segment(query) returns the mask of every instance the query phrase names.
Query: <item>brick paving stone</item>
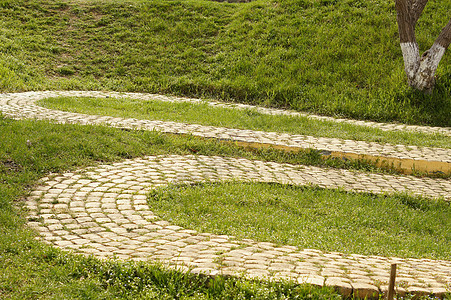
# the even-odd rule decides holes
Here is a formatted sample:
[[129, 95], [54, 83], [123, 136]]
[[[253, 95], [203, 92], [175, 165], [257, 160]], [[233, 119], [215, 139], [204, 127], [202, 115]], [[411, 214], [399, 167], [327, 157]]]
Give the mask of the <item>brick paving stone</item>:
[[303, 275], [299, 277], [298, 277], [297, 281], [301, 284], [309, 284], [317, 286], [324, 286], [326, 279], [325, 277], [314, 275]]
[[431, 290], [433, 295], [440, 299], [443, 299], [446, 294], [446, 293], [450, 293], [450, 289], [445, 288], [441, 287], [432, 287]]
[[375, 286], [370, 284], [364, 283], [352, 283], [353, 290], [353, 294], [361, 298], [372, 299], [379, 299], [379, 289]]
[[342, 295], [346, 297], [350, 297], [352, 294], [353, 290], [352, 285], [343, 278], [339, 277], [327, 277], [324, 285], [327, 286], [333, 287]]

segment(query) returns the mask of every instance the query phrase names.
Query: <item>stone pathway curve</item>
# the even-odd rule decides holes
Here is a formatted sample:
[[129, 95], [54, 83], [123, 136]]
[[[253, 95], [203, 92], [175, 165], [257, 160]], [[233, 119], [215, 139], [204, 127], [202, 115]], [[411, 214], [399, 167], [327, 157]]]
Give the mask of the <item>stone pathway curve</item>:
[[[61, 248], [102, 258], [115, 257], [121, 259], [160, 261], [170, 267], [175, 267], [213, 276], [219, 274], [262, 279], [290, 279], [302, 283], [334, 286], [344, 295], [372, 296], [387, 289], [390, 263], [398, 262], [397, 293], [432, 294], [442, 297], [451, 286], [451, 261], [352, 255], [286, 246], [277, 246], [271, 243], [237, 239], [231, 236], [202, 233], [172, 225], [156, 216], [147, 205], [146, 194], [152, 189], [161, 185], [232, 180], [270, 182], [300, 185], [313, 184], [326, 188], [339, 188], [355, 191], [381, 193], [403, 192], [434, 198], [451, 199], [451, 180], [387, 175], [258, 161], [236, 158], [167, 155], [145, 157], [43, 178], [40, 184], [26, 200], [29, 211], [29, 225], [37, 230], [44, 241]], [[80, 92], [32, 92], [28, 93], [0, 95], [0, 112], [9, 117], [49, 119], [64, 123], [97, 124], [107, 124], [118, 127], [153, 129], [174, 133], [189, 133], [214, 138], [251, 141], [256, 140], [271, 144], [281, 142], [289, 145], [302, 142], [313, 137], [282, 135], [177, 123], [83, 115], [45, 109], [33, 104], [37, 99], [58, 95], [114, 95], [114, 93]], [[411, 158], [420, 157], [427, 161], [451, 162], [450, 150], [433, 148], [421, 149], [419, 154], [407, 148], [399, 149], [389, 149], [387, 155], [396, 155], [397, 150]], [[343, 151], [343, 141], [319, 138], [308, 143], [325, 152], [338, 147]], [[353, 142], [354, 152], [363, 149], [366, 154], [372, 149], [370, 143]]]
[[147, 205], [146, 194], [155, 187], [170, 184], [239, 180], [244, 181], [275, 182], [300, 185], [310, 183], [329, 188], [342, 187], [347, 189], [378, 192], [415, 190], [430, 196], [429, 182], [436, 181], [443, 195], [451, 193], [450, 181], [417, 178], [405, 176], [401, 177], [353, 172], [342, 170], [325, 170], [314, 167], [305, 167], [235, 158], [172, 155], [168, 156], [154, 156], [130, 160], [109, 165], [104, 165], [74, 173], [67, 173], [51, 178], [44, 178], [42, 183], [27, 200], [30, 220], [29, 225], [38, 230], [45, 241], [62, 248], [100, 257], [113, 257], [125, 259], [158, 261], [181, 268], [192, 268], [196, 272], [213, 275], [220, 274], [266, 279], [284, 278], [320, 285], [326, 284], [337, 287], [344, 295], [357, 294], [361, 296], [367, 296], [387, 290], [390, 263], [398, 262], [398, 293], [406, 292], [442, 295], [451, 282], [451, 261], [444, 261], [424, 259], [406, 259], [344, 254], [299, 248], [291, 246], [278, 247], [273, 244], [248, 240], [238, 240], [231, 236], [202, 233], [172, 225], [156, 216]]
[[41, 91], [39, 92], [31, 92], [7, 94], [0, 95], [0, 98], [9, 99], [13, 98], [34, 97], [37, 95], [42, 95], [46, 97], [71, 96], [80, 97], [102, 97], [125, 98], [147, 100], [154, 100], [170, 102], [206, 103], [212, 106], [237, 109], [248, 109], [255, 110], [263, 114], [295, 116], [300, 116], [315, 120], [350, 124], [375, 128], [385, 131], [410, 131], [427, 133], [432, 134], [439, 134], [451, 136], [451, 127], [437, 127], [399, 124], [375, 122], [323, 116], [288, 110], [264, 107], [238, 103], [227, 103], [209, 100], [205, 101], [200, 99], [153, 94], [143, 93], [118, 92], [84, 91]]
[[[369, 142], [307, 136], [282, 133], [235, 129], [182, 123], [176, 122], [143, 120], [65, 112], [43, 108], [35, 104], [37, 100], [50, 97], [61, 96], [118, 96], [118, 93], [80, 92], [27, 92], [29, 93], [7, 94], [0, 96], [0, 111], [6, 116], [16, 118], [31, 118], [52, 120], [63, 123], [100, 124], [123, 128], [130, 128], [148, 130], [156, 130], [164, 133], [189, 134], [199, 137], [233, 141], [250, 146], [268, 146], [290, 150], [311, 149], [320, 150], [323, 154], [352, 159], [361, 158], [377, 162], [381, 165], [393, 165], [409, 175], [414, 170], [432, 173], [436, 172], [451, 173], [451, 149], [383, 144]], [[128, 97], [138, 97], [142, 99], [152, 98], [160, 100], [165, 97], [143, 94], [124, 94]], [[417, 127], [429, 131], [429, 127]], [[166, 101], [179, 101], [171, 98]], [[178, 99], [182, 101], [189, 100]]]

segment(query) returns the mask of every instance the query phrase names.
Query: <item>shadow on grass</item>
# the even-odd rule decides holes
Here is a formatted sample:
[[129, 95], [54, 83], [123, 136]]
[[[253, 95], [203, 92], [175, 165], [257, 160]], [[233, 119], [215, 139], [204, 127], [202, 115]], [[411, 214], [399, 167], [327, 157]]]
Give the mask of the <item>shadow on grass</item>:
[[409, 103], [412, 108], [418, 110], [419, 114], [423, 115], [425, 121], [428, 125], [437, 126], [443, 126], [447, 127], [451, 126], [451, 72], [449, 72], [436, 78], [436, 84], [433, 91], [429, 94], [412, 89], [408, 89], [403, 93], [398, 94], [398, 97]]

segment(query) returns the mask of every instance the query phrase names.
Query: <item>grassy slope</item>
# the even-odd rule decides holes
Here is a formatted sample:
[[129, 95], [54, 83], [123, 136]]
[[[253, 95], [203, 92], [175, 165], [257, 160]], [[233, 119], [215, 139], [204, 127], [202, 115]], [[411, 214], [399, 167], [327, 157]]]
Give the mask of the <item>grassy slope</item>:
[[[34, 0], [1, 0], [0, 5], [0, 91], [14, 91], [36, 89], [98, 89], [154, 92], [216, 97], [225, 100], [257, 103], [362, 119], [451, 126], [451, 71], [450, 66], [451, 56], [447, 53], [439, 66], [437, 88], [433, 94], [426, 96], [413, 92], [406, 86], [398, 40], [393, 1], [387, 0], [358, 1], [300, 0], [258, 1], [247, 4], [231, 4], [202, 1], [138, 1], [78, 2], [74, 4], [62, 1]], [[418, 25], [417, 38], [423, 51], [430, 46], [448, 20], [451, 3], [447, 1], [430, 1]]]

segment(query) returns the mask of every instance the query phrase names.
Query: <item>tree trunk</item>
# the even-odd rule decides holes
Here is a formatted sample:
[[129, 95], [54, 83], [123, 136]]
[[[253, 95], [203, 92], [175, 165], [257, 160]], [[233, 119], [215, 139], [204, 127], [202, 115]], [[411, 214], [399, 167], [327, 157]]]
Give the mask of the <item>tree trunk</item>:
[[435, 83], [434, 76], [440, 61], [451, 42], [451, 20], [442, 30], [439, 36], [430, 49], [424, 52], [420, 58], [419, 48], [415, 36], [415, 26], [428, 0], [395, 0], [395, 5], [397, 12], [397, 18], [400, 40], [400, 44], [403, 56], [406, 75], [410, 86], [423, 91], [430, 91], [433, 87]]

